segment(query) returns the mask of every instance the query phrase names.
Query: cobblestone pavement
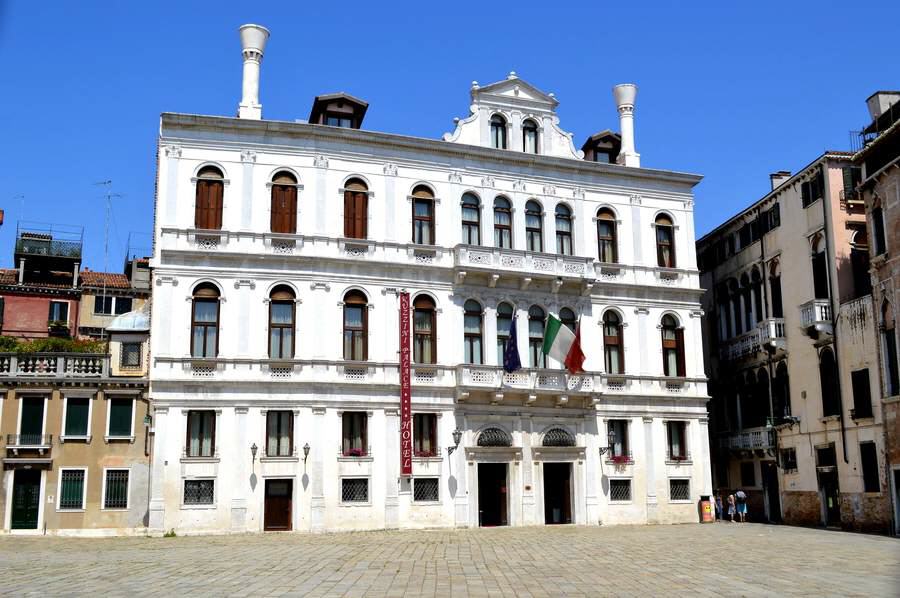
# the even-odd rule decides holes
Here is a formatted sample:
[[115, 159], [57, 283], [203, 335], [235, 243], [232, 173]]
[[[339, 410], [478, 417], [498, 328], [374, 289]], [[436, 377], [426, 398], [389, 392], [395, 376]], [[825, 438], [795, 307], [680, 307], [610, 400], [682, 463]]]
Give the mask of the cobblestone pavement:
[[0, 536], [0, 593], [11, 595], [57, 595], [90, 594], [101, 596], [198, 594], [202, 595], [443, 596], [762, 595], [839, 595], [900, 596], [900, 540], [830, 531], [751, 524], [722, 524], [632, 527], [563, 527], [344, 533], [319, 535], [279, 534], [202, 537], [79, 539], [47, 537]]

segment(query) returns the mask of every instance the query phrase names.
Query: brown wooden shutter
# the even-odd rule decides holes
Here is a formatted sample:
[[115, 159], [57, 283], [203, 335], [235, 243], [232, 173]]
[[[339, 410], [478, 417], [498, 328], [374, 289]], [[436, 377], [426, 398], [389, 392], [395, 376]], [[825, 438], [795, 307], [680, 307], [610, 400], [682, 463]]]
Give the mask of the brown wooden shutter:
[[354, 226], [356, 233], [356, 238], [364, 239], [367, 238], [367, 204], [368, 194], [364, 192], [356, 192], [355, 195]]
[[348, 190], [344, 192], [344, 236], [348, 238], [353, 238], [353, 193]]
[[197, 183], [195, 198], [195, 228], [202, 229], [207, 228], [206, 217], [208, 201], [208, 182], [200, 179]]
[[222, 228], [223, 206], [223, 192], [224, 186], [221, 181], [215, 181], [210, 183], [209, 204], [210, 229], [218, 230]]
[[281, 218], [282, 218], [283, 202], [283, 198], [282, 187], [274, 184], [271, 189], [270, 222], [270, 228], [272, 232], [278, 233], [283, 232]]
[[285, 194], [285, 204], [286, 218], [285, 222], [286, 228], [286, 232], [293, 234], [297, 232], [297, 188], [292, 186], [284, 188]]
[[618, 343], [619, 353], [620, 373], [625, 374], [627, 370], [625, 364], [624, 337], [623, 335], [624, 329], [623, 325], [620, 323], [618, 327]]
[[668, 369], [668, 362], [666, 358], [666, 347], [665, 330], [664, 326], [661, 330], [661, 350], [663, 362], [663, 373], [667, 376], [671, 375]]
[[676, 341], [677, 369], [678, 369], [677, 375], [680, 377], [685, 377], [685, 365], [684, 342], [684, 332], [682, 328], [675, 329]]

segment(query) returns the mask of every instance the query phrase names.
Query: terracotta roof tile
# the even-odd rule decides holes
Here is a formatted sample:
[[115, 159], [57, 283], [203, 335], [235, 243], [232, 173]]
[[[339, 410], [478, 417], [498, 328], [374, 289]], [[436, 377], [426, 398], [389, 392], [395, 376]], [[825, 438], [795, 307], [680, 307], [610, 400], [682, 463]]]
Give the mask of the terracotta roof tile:
[[0, 269], [0, 284], [15, 284], [17, 280], [18, 271], [15, 269]]
[[82, 286], [99, 287], [104, 287], [104, 283], [107, 288], [116, 288], [129, 289], [131, 286], [126, 276], [121, 273], [115, 273], [97, 272], [89, 270], [83, 270], [80, 275]]

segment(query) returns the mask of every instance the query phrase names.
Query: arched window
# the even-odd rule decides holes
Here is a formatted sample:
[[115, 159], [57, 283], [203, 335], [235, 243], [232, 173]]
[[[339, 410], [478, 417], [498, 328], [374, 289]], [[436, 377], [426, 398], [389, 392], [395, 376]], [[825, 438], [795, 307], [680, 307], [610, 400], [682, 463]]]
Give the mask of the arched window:
[[565, 307], [559, 310], [559, 317], [562, 324], [568, 328], [574, 333], [576, 328], [577, 323], [577, 319], [575, 314], [573, 310]]
[[218, 168], [211, 166], [206, 166], [199, 171], [197, 177], [195, 201], [195, 228], [205, 230], [220, 230], [222, 226], [224, 182], [224, 176]]
[[526, 237], [526, 250], [536, 252], [543, 252], [542, 233], [542, 225], [543, 215], [541, 205], [533, 200], [526, 202], [525, 211]]
[[813, 241], [812, 269], [814, 292], [815, 299], [828, 299], [830, 295], [829, 288], [827, 260], [824, 239], [821, 237]]
[[572, 447], [576, 445], [576, 440], [573, 434], [562, 428], [552, 428], [543, 435], [542, 446], [547, 447]]
[[745, 423], [745, 427], [758, 427], [767, 425], [770, 385], [770, 380], [766, 369], [760, 368], [757, 375], [756, 399], [753, 406], [753, 416], [749, 425]]
[[664, 376], [681, 377], [685, 376], [684, 347], [683, 329], [678, 327], [678, 323], [674, 317], [670, 315], [665, 315], [661, 320], [662, 347], [664, 371]]
[[497, 197], [494, 201], [494, 239], [495, 247], [502, 248], [512, 248], [511, 231], [511, 206], [509, 200], [503, 197]]
[[840, 415], [840, 405], [839, 382], [837, 376], [837, 367], [833, 352], [830, 348], [826, 347], [820, 352], [819, 370], [822, 396], [823, 416]]
[[413, 191], [413, 243], [417, 244], [432, 245], [435, 243], [434, 227], [434, 195], [426, 186], [418, 186]]
[[480, 234], [480, 203], [478, 197], [470, 193], [463, 194], [461, 203], [462, 237], [462, 243], [473, 245], [480, 245], [481, 241]]
[[617, 223], [614, 213], [608, 209], [601, 209], [597, 215], [598, 257], [600, 262], [605, 263], [618, 263], [617, 246]]
[[751, 273], [751, 290], [753, 298], [753, 302], [755, 313], [755, 321], [759, 322], [766, 318], [763, 311], [762, 296], [762, 279], [759, 270], [754, 267]]
[[604, 349], [605, 369], [608, 374], [623, 374], [625, 370], [624, 363], [623, 328], [619, 314], [612, 310], [604, 312], [603, 319]]
[[655, 219], [656, 231], [656, 239], [658, 266], [672, 268], [676, 267], [674, 233], [674, 226], [671, 218], [666, 215], [662, 214]]
[[785, 416], [790, 415], [790, 397], [788, 369], [785, 361], [781, 361], [776, 368], [776, 375], [773, 381], [773, 404], [775, 425], [782, 422]]
[[216, 357], [218, 353], [219, 307], [220, 294], [218, 288], [208, 282], [199, 285], [194, 289], [192, 304], [192, 320], [191, 353], [192, 357]]
[[748, 275], [745, 272], [741, 277], [741, 299], [744, 310], [743, 318], [746, 325], [746, 330], [752, 330], [756, 324], [756, 320], [754, 319], [751, 288]]
[[288, 359], [293, 358], [295, 349], [294, 340], [295, 316], [295, 295], [292, 289], [285, 285], [279, 285], [273, 289], [270, 295], [269, 310], [269, 356], [273, 359]]
[[416, 297], [413, 303], [414, 338], [413, 357], [415, 363], [428, 364], [436, 364], [436, 313], [434, 300], [430, 296], [422, 294]]
[[476, 443], [477, 446], [486, 447], [508, 447], [512, 446], [512, 440], [509, 434], [500, 428], [494, 427], [489, 427], [480, 432]]
[[477, 301], [469, 299], [464, 303], [464, 351], [465, 362], [469, 364], [483, 364], [483, 359], [482, 342], [483, 328], [482, 307]]
[[500, 303], [497, 308], [496, 313], [497, 345], [497, 364], [502, 366], [505, 348], [510, 335], [510, 330], [513, 323], [513, 315], [514, 311], [512, 306], [508, 303]]
[[297, 181], [293, 174], [286, 171], [277, 172], [273, 178], [271, 192], [271, 213], [270, 224], [271, 232], [292, 234], [296, 233], [297, 197]]
[[572, 220], [571, 211], [565, 204], [558, 204], [555, 211], [556, 227], [556, 235], [557, 253], [564, 255], [572, 255]]
[[367, 360], [367, 314], [368, 308], [366, 296], [359, 290], [351, 290], [345, 294], [343, 304], [343, 347], [344, 359], [348, 360], [361, 361]]
[[536, 123], [530, 119], [525, 119], [522, 124], [523, 146], [523, 152], [528, 153], [535, 154], [539, 153], [538, 146], [538, 128]]
[[890, 303], [884, 300], [882, 307], [881, 314], [882, 318], [881, 322], [882, 334], [883, 358], [886, 375], [884, 383], [886, 396], [895, 396], [900, 393], [900, 370], [898, 370], [898, 356], [895, 327], [895, 321]]
[[529, 318], [528, 322], [529, 338], [529, 345], [530, 365], [534, 368], [546, 368], [546, 355], [542, 352], [545, 323], [545, 312], [541, 307], [534, 305], [529, 310]]
[[366, 185], [361, 179], [351, 179], [345, 184], [344, 195], [344, 238], [363, 239], [367, 238], [367, 220], [368, 190]]
[[507, 134], [506, 121], [500, 114], [496, 114], [491, 117], [490, 123], [491, 143], [493, 148], [502, 149], [507, 149]]

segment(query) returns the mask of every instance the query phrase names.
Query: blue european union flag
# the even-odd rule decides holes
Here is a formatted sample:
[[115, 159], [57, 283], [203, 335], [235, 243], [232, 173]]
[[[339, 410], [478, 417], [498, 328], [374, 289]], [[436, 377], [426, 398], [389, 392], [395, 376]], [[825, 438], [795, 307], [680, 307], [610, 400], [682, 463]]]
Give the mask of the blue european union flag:
[[504, 350], [503, 359], [503, 367], [506, 372], [513, 372], [522, 368], [518, 349], [516, 327], [517, 329], [517, 313], [511, 321], [509, 333]]

